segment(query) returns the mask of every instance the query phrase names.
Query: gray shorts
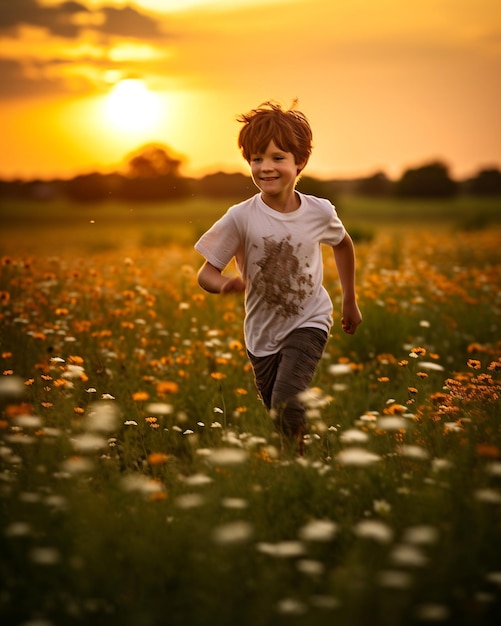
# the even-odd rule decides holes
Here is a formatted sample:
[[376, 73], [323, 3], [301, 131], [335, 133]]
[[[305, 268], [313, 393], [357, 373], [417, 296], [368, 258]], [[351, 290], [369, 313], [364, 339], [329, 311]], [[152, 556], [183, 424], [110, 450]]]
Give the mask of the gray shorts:
[[263, 402], [268, 410], [272, 409], [278, 430], [291, 437], [295, 437], [305, 432], [306, 423], [305, 408], [297, 395], [309, 387], [319, 362], [322, 357], [328, 338], [327, 332], [321, 329], [308, 327], [294, 330], [286, 338], [279, 352], [262, 357], [257, 357], [248, 352], [249, 358], [253, 368], [256, 386]]

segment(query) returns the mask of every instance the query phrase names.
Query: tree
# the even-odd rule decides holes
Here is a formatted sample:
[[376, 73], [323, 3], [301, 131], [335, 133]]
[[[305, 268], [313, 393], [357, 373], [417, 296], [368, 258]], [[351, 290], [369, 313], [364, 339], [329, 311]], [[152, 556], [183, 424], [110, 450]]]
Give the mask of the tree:
[[179, 177], [179, 169], [182, 163], [182, 159], [170, 155], [166, 147], [156, 144], [149, 144], [142, 147], [135, 153], [129, 156], [127, 172], [127, 175], [133, 178], [154, 178], [160, 176], [168, 176]]
[[401, 179], [396, 182], [395, 189], [396, 195], [403, 197], [451, 197], [457, 194], [458, 190], [458, 184], [449, 177], [447, 166], [443, 163], [436, 161], [414, 169], [409, 169], [405, 171]]
[[488, 196], [501, 195], [501, 172], [495, 168], [490, 168], [479, 171], [477, 175], [466, 183], [466, 190], [475, 195]]
[[120, 194], [126, 199], [142, 201], [167, 199], [184, 197], [190, 194], [190, 186], [188, 180], [180, 176], [179, 169], [182, 163], [182, 158], [173, 156], [169, 154], [166, 147], [156, 144], [149, 144], [141, 148], [130, 156], [127, 165], [127, 171]]
[[384, 172], [377, 172], [374, 174], [366, 178], [358, 179], [356, 186], [356, 192], [365, 196], [384, 196], [388, 195], [392, 192], [393, 186], [392, 182], [389, 180]]

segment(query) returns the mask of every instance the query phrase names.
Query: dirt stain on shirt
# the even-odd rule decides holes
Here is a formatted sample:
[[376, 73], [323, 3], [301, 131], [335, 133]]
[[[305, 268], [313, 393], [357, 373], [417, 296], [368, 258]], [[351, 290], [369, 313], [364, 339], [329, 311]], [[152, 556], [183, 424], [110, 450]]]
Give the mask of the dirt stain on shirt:
[[264, 256], [256, 264], [260, 269], [255, 276], [255, 287], [256, 291], [267, 305], [269, 309], [274, 309], [277, 314], [285, 318], [290, 318], [299, 314], [304, 300], [310, 296], [313, 290], [313, 282], [311, 274], [305, 273], [299, 259], [298, 254], [301, 244], [298, 244], [296, 252], [291, 244], [290, 235], [278, 242], [269, 237], [264, 237]]

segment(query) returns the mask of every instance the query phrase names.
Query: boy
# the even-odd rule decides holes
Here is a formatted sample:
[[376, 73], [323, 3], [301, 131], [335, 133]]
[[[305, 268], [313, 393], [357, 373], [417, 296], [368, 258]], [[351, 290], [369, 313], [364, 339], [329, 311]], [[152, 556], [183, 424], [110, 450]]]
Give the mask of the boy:
[[[343, 294], [341, 328], [352, 335], [362, 320], [355, 295], [355, 257], [353, 243], [330, 201], [296, 192], [295, 186], [301, 172], [306, 165], [312, 150], [312, 132], [308, 121], [302, 113], [294, 109], [284, 110], [277, 104], [267, 102], [237, 119], [243, 124], [237, 141], [243, 156], [250, 165], [253, 182], [261, 192], [231, 208], [196, 242], [195, 247], [206, 259], [198, 274], [199, 286], [211, 293], [228, 293], [245, 292], [245, 337], [248, 356], [252, 365], [257, 389], [264, 404], [271, 414], [280, 433], [302, 453], [306, 427], [305, 408], [299, 397], [309, 386], [324, 350], [332, 322], [332, 302], [322, 283], [323, 274], [321, 244], [332, 245]], [[241, 276], [229, 278], [222, 273], [234, 256]]]

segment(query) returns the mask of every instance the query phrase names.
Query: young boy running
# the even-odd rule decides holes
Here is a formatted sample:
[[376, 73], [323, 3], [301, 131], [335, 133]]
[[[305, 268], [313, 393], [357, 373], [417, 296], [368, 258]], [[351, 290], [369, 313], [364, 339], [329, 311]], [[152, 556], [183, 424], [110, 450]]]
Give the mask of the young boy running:
[[[253, 182], [260, 192], [249, 199], [231, 207], [194, 245], [206, 260], [198, 274], [199, 286], [211, 293], [225, 293], [245, 292], [245, 342], [260, 397], [274, 419], [278, 431], [302, 453], [306, 426], [305, 409], [299, 395], [308, 388], [324, 351], [332, 323], [332, 302], [322, 283], [323, 275], [321, 244], [332, 246], [342, 289], [342, 329], [352, 335], [362, 320], [355, 295], [355, 256], [353, 243], [330, 201], [295, 191], [296, 183], [310, 156], [312, 147], [312, 132], [308, 121], [302, 113], [294, 109], [284, 110], [277, 104], [267, 102], [237, 119], [243, 124], [237, 141], [244, 158], [250, 165]], [[241, 276], [225, 277], [223, 271], [234, 257]]]

